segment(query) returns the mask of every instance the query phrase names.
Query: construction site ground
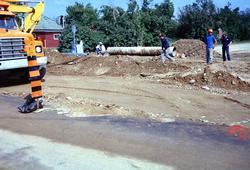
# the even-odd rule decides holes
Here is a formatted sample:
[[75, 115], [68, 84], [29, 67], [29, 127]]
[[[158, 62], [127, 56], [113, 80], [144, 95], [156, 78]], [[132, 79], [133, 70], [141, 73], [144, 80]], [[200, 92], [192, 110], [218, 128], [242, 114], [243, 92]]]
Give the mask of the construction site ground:
[[[207, 65], [203, 57], [195, 57], [179, 58], [174, 62], [168, 61], [162, 64], [158, 56], [114, 56], [98, 57], [94, 54], [84, 57], [72, 57], [51, 50], [46, 52], [49, 58], [49, 63], [47, 67], [47, 73], [43, 87], [45, 102], [44, 110], [56, 109], [58, 113], [71, 117], [101, 116], [108, 115], [126, 117], [137, 117], [143, 119], [150, 119], [161, 122], [171, 122], [177, 120], [184, 120], [222, 125], [242, 125], [250, 128], [250, 52], [233, 53], [231, 62], [222, 62], [222, 58], [216, 58], [213, 64]], [[25, 96], [30, 93], [30, 84], [16, 83], [12, 84], [6, 81], [1, 83], [0, 94], [3, 95]]]

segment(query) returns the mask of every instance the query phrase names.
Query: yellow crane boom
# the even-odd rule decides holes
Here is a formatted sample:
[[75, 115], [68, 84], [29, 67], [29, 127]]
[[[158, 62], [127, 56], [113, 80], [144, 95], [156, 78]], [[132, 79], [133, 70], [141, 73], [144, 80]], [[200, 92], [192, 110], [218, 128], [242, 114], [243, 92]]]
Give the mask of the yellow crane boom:
[[[7, 2], [11, 5], [9, 5], [8, 10], [14, 13], [23, 13], [27, 14], [24, 20], [24, 26], [23, 31], [25, 32], [32, 33], [40, 20], [43, 14], [45, 5], [44, 1], [40, 1], [24, 0], [0, 0], [3, 1]], [[28, 3], [35, 3], [37, 4], [33, 7], [28, 6]], [[19, 3], [24, 3], [22, 4], [17, 4]]]

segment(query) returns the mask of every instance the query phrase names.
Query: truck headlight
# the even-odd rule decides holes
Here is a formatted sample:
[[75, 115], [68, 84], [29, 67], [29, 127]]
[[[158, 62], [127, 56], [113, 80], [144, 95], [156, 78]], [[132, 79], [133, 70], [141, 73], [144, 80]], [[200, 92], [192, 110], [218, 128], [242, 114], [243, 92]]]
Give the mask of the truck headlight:
[[35, 47], [36, 53], [42, 53], [42, 47], [41, 46], [37, 46]]

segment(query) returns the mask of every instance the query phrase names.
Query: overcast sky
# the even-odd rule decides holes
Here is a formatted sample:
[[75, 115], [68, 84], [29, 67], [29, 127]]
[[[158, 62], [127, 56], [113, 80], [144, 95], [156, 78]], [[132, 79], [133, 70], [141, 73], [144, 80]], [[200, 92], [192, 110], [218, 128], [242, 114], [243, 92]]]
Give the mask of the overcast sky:
[[[45, 0], [46, 4], [45, 13], [46, 16], [53, 18], [55, 18], [60, 15], [65, 15], [67, 11], [65, 11], [67, 6], [72, 5], [77, 1], [85, 4], [90, 3], [96, 8], [98, 9], [103, 5], [110, 5], [119, 6], [125, 9], [127, 8], [127, 5], [129, 0], [115, 0], [117, 1], [111, 0]], [[250, 8], [250, 0], [214, 0], [214, 4], [215, 3], [217, 7], [222, 7], [226, 5], [228, 1], [232, 4], [232, 7], [240, 7], [241, 10], [245, 10], [246, 8]], [[175, 15], [177, 15], [180, 8], [182, 8], [184, 5], [193, 3], [196, 0], [172, 0], [173, 3], [174, 1], [175, 11]], [[163, 2], [163, 0], [153, 0], [153, 4]], [[142, 0], [138, 0], [137, 2], [142, 3]]]

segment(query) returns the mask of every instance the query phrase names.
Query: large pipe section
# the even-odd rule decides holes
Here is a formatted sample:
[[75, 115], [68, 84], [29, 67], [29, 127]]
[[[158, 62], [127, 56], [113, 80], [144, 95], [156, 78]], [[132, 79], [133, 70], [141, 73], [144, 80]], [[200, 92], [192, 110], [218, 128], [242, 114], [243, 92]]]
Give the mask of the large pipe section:
[[107, 52], [111, 55], [130, 55], [147, 56], [156, 56], [161, 54], [161, 47], [109, 47], [107, 50]]

